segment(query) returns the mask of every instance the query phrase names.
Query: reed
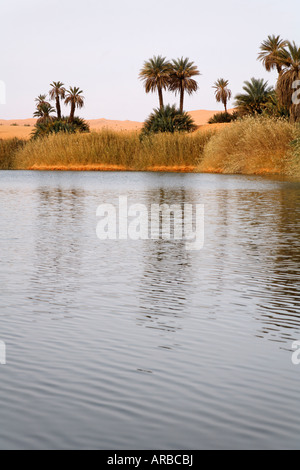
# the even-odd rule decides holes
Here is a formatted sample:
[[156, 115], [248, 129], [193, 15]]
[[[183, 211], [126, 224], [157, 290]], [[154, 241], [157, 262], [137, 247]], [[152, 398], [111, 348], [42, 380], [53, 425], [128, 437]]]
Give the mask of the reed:
[[205, 132], [200, 130], [190, 134], [161, 134], [142, 136], [137, 132], [116, 132], [108, 130], [86, 134], [56, 134], [28, 142], [15, 139], [8, 141], [0, 141], [0, 169], [96, 170], [169, 171], [209, 172], [233, 174], [277, 174], [300, 177], [300, 126], [291, 124], [286, 119], [262, 117], [248, 117], [223, 127]]
[[64, 134], [51, 135], [47, 137], [28, 142], [26, 146], [17, 153], [14, 163], [14, 169], [28, 169], [39, 166], [48, 167], [81, 167], [95, 165], [118, 165], [124, 169], [128, 169], [140, 171], [146, 170], [152, 167], [170, 167], [179, 166], [196, 167], [201, 159], [205, 145], [213, 135], [214, 131], [205, 132], [198, 132], [191, 134], [161, 134], [146, 136], [141, 139], [140, 135], [135, 132], [116, 132], [104, 130], [98, 133], [68, 135]]
[[291, 144], [291, 150], [289, 154], [290, 158], [290, 164], [289, 173], [287, 174], [291, 175], [300, 176], [300, 126], [298, 126], [296, 130], [296, 134], [294, 139]]
[[205, 148], [202, 160], [196, 169], [201, 172], [214, 172], [232, 174], [281, 174], [285, 175], [293, 173], [295, 166], [295, 158], [291, 152], [291, 144], [298, 132], [298, 127], [290, 123], [286, 119], [266, 117], [248, 117], [238, 121], [221, 130], [209, 140]]
[[14, 168], [15, 164], [15, 158], [17, 151], [21, 149], [25, 146], [27, 142], [25, 140], [21, 140], [16, 138], [12, 139], [6, 140], [0, 140], [0, 170], [9, 170]]

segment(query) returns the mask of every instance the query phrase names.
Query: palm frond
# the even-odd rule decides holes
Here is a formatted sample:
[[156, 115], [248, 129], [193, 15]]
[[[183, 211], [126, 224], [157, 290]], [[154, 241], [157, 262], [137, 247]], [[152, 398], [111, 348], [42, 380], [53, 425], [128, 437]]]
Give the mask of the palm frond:
[[58, 97], [62, 99], [66, 98], [65, 97], [66, 89], [65, 90], [64, 85], [62, 82], [58, 81], [59, 82], [53, 82], [50, 84], [51, 88], [49, 92], [50, 99], [53, 100], [57, 98]]
[[153, 133], [162, 133], [166, 132], [170, 133], [181, 132], [191, 132], [195, 130], [196, 126], [191, 116], [187, 113], [183, 113], [173, 105], [174, 106], [168, 105], [162, 109], [159, 108], [154, 110], [153, 112], [145, 122], [143, 127], [142, 136]]
[[265, 79], [257, 79], [253, 78], [249, 81], [244, 82], [243, 88], [244, 92], [235, 96], [235, 105], [241, 113], [248, 114], [262, 114], [265, 105], [274, 89], [267, 84], [269, 83], [263, 80]]
[[274, 69], [277, 69], [278, 73], [281, 74], [282, 65], [280, 61], [280, 54], [284, 51], [286, 46], [288, 45], [288, 41], [284, 40], [279, 36], [269, 35], [267, 39], [261, 44], [260, 49], [261, 52], [258, 55], [258, 60], [262, 62], [267, 71], [269, 72]]

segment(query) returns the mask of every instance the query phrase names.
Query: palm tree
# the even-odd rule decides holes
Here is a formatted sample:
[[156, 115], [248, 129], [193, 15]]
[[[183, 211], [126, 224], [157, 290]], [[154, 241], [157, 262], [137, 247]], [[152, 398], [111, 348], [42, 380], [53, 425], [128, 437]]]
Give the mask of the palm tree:
[[190, 95], [198, 90], [198, 84], [192, 77], [200, 75], [200, 73], [196, 65], [191, 61], [187, 58], [183, 58], [172, 61], [172, 68], [170, 76], [170, 83], [169, 87], [170, 91], [174, 91], [176, 93], [180, 93], [180, 111], [183, 112], [184, 98], [184, 93], [186, 92]]
[[268, 82], [265, 82], [264, 79], [257, 79], [253, 78], [249, 81], [246, 81], [243, 89], [245, 93], [239, 94], [235, 97], [235, 104], [239, 109], [240, 112], [244, 114], [262, 114], [263, 111], [266, 104], [270, 98], [270, 96], [274, 90], [272, 87], [268, 86]]
[[217, 103], [222, 102], [225, 108], [225, 112], [227, 115], [227, 104], [230, 99], [231, 99], [232, 93], [230, 89], [228, 88], [229, 82], [228, 80], [225, 80], [221, 78], [216, 81], [213, 87], [215, 90], [215, 95]]
[[296, 90], [294, 87], [296, 81], [300, 80], [300, 49], [295, 42], [292, 43], [288, 42], [286, 49], [280, 52], [279, 57], [279, 62], [282, 67], [282, 72], [278, 80], [277, 89], [278, 98], [281, 105], [289, 109], [291, 121], [296, 122], [300, 117], [300, 105], [296, 103], [293, 103], [293, 95]]
[[37, 105], [37, 110], [34, 114], [34, 117], [38, 118], [38, 123], [47, 123], [53, 120], [53, 116], [50, 115], [55, 112], [55, 110], [51, 105], [51, 104], [45, 101], [41, 102]]
[[70, 104], [71, 105], [71, 109], [69, 121], [72, 122], [74, 121], [75, 109], [78, 108], [82, 108], [84, 105], [84, 101], [85, 97], [81, 96], [83, 92], [80, 88], [76, 87], [70, 87], [70, 89], [66, 91], [65, 103], [66, 105]]
[[144, 83], [146, 93], [158, 91], [160, 109], [163, 109], [164, 105], [163, 98], [163, 90], [166, 90], [168, 88], [170, 79], [171, 65], [169, 61], [167, 61], [165, 57], [159, 56], [154, 56], [154, 57], [145, 62], [143, 67], [140, 72], [139, 77]]
[[279, 76], [282, 70], [282, 66], [278, 60], [278, 56], [284, 49], [288, 44], [287, 40], [282, 40], [280, 36], [269, 35], [267, 39], [261, 44], [260, 48], [261, 52], [259, 53], [258, 58], [263, 64], [267, 71], [269, 72], [274, 69], [277, 69]]
[[37, 109], [41, 104], [46, 102], [47, 95], [45, 94], [41, 94], [36, 98], [35, 99], [36, 103], [37, 101]]
[[61, 112], [60, 99], [64, 99], [66, 91], [62, 82], [58, 81], [59, 82], [54, 82], [49, 85], [53, 88], [49, 91], [49, 95], [51, 100], [56, 100], [56, 104], [57, 116], [58, 120], [61, 120]]

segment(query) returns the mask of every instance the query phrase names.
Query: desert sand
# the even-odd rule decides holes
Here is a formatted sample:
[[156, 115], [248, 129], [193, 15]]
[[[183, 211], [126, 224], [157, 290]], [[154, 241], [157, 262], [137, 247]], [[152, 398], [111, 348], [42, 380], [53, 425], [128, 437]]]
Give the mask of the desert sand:
[[[22, 139], [29, 139], [33, 130], [34, 125], [36, 121], [35, 119], [22, 119], [20, 120], [0, 120], [0, 139], [7, 139], [16, 137]], [[101, 119], [94, 119], [92, 120], [88, 120], [92, 131], [99, 131], [103, 129], [108, 129], [118, 131], [137, 131], [141, 129], [144, 123], [140, 122], [127, 120], [125, 121]], [[197, 126], [206, 126], [209, 118], [213, 116], [217, 111], [203, 110], [189, 111]]]
[[[29, 139], [34, 128], [36, 121], [35, 119], [24, 119], [20, 120], [0, 120], [0, 139], [8, 139], [16, 137], [22, 139]], [[101, 119], [95, 119], [93, 120], [87, 120], [90, 125], [91, 131], [99, 131], [103, 129], [108, 129], [118, 131], [136, 131], [141, 129], [143, 124], [140, 122], [128, 121], [124, 121]]]

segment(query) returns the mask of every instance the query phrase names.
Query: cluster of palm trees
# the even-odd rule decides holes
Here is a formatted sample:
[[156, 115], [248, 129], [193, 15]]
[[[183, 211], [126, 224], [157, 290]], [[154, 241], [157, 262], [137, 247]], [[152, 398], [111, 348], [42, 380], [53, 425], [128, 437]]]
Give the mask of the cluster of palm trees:
[[[276, 116], [289, 116], [292, 123], [300, 120], [300, 106], [297, 102], [293, 102], [293, 95], [297, 87], [297, 81], [300, 80], [300, 49], [295, 43], [284, 40], [279, 36], [271, 35], [261, 44], [258, 59], [269, 73], [274, 70], [278, 73], [277, 82], [275, 88], [271, 86], [263, 79], [259, 79], [253, 78], [249, 81], [244, 82], [243, 92], [235, 96], [235, 105], [240, 115], [247, 114], [260, 114], [264, 113]], [[220, 80], [215, 84], [217, 101], [222, 101], [225, 106], [225, 111], [227, 111], [226, 104], [226, 98], [231, 97], [231, 91], [226, 89], [228, 82]]]
[[37, 104], [35, 114], [34, 112], [34, 117], [38, 118], [38, 123], [46, 123], [50, 121], [56, 120], [60, 121], [62, 119], [61, 106], [61, 101], [64, 101], [64, 105], [70, 105], [71, 108], [70, 113], [68, 120], [70, 123], [74, 123], [75, 112], [76, 108], [82, 108], [84, 105], [84, 98], [82, 95], [83, 91], [76, 87], [71, 87], [67, 90], [62, 82], [58, 81], [59, 82], [53, 82], [50, 84], [51, 88], [49, 94], [50, 101], [56, 101], [56, 117], [52, 116], [55, 112], [55, 108], [47, 100], [47, 95], [45, 94], [39, 95], [35, 100]]
[[[276, 86], [272, 87], [263, 79], [252, 78], [244, 83], [243, 92], [236, 95], [234, 105], [237, 109], [239, 115], [264, 113], [276, 116], [289, 116], [292, 122], [300, 121], [300, 104], [293, 99], [296, 90], [300, 88], [298, 84], [300, 79], [300, 48], [295, 43], [283, 39], [279, 36], [271, 35], [261, 44], [258, 58], [268, 72], [276, 70], [278, 74]], [[180, 112], [183, 113], [184, 99], [185, 93], [192, 94], [198, 90], [198, 85], [194, 77], [200, 75], [198, 68], [193, 62], [186, 58], [169, 61], [163, 56], [155, 56], [145, 62], [139, 76], [144, 83], [146, 93], [157, 92], [159, 99], [159, 109], [164, 110], [163, 92], [167, 90], [180, 94]], [[221, 78], [214, 83], [215, 97], [217, 102], [223, 103], [225, 110], [225, 116], [228, 115], [227, 107], [232, 95], [228, 80]]]
[[258, 58], [263, 64], [267, 71], [277, 70], [278, 76], [276, 87], [276, 96], [281, 106], [286, 108], [289, 112], [291, 120], [295, 123], [300, 117], [300, 105], [293, 102], [293, 95], [295, 92], [295, 84], [300, 78], [300, 47], [297, 46], [295, 42], [291, 42], [283, 39], [279, 36], [271, 35], [261, 45]]
[[188, 58], [182, 58], [170, 61], [161, 56], [154, 56], [154, 57], [145, 62], [138, 77], [143, 81], [146, 93], [153, 92], [157, 92], [159, 99], [159, 107], [161, 111], [164, 107], [163, 92], [167, 90], [180, 95], [180, 103], [179, 108], [181, 113], [183, 113], [184, 101], [184, 96], [186, 92], [190, 95], [198, 90], [198, 84], [193, 77], [201, 75], [196, 65]]

